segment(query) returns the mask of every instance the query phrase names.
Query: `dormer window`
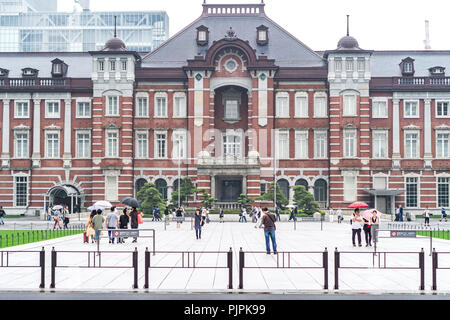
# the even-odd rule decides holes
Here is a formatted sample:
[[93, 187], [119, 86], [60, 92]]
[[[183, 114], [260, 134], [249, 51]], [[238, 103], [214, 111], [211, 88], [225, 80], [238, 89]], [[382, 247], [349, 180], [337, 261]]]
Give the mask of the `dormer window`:
[[197, 43], [199, 46], [203, 46], [208, 44], [209, 40], [209, 31], [207, 27], [203, 25], [197, 28]]
[[0, 69], [0, 77], [8, 77], [9, 71], [9, 70], [1, 68]]
[[401, 71], [403, 76], [413, 76], [415, 71], [414, 68], [414, 59], [408, 57], [404, 59], [403, 59], [401, 63], [400, 64]]
[[260, 45], [266, 45], [268, 42], [268, 27], [262, 25], [258, 27], [257, 28], [257, 44]]
[[67, 64], [63, 63], [65, 62], [59, 59], [54, 59], [52, 62], [52, 70], [51, 72], [53, 77], [61, 77], [66, 75], [67, 69]]
[[435, 67], [429, 68], [430, 75], [433, 76], [445, 76], [445, 67], [437, 66]]
[[38, 70], [31, 68], [26, 68], [22, 69], [22, 76], [27, 77], [37, 77], [38, 73]]

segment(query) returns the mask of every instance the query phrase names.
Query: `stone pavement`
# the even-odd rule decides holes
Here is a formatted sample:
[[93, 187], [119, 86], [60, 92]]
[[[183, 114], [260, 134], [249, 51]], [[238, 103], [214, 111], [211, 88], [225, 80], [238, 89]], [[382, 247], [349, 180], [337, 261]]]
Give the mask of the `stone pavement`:
[[[147, 219], [141, 229], [156, 229], [156, 251], [198, 251], [195, 258], [196, 266], [226, 266], [226, 254], [208, 253], [212, 251], [227, 251], [233, 247], [233, 290], [227, 290], [228, 269], [151, 269], [149, 291], [178, 293], [195, 292], [238, 292], [238, 259], [240, 247], [245, 251], [257, 251], [263, 253], [247, 253], [245, 257], [246, 266], [257, 268], [244, 270], [244, 292], [251, 293], [269, 292], [274, 293], [311, 293], [334, 292], [334, 249], [364, 254], [341, 254], [341, 266], [360, 266], [368, 269], [340, 269], [339, 274], [339, 292], [396, 293], [419, 293], [420, 270], [386, 269], [371, 268], [380, 261], [382, 267], [385, 262], [385, 254], [372, 255], [373, 247], [353, 247], [351, 243], [351, 226], [347, 223], [340, 224], [324, 222], [322, 232], [320, 222], [298, 222], [294, 231], [294, 223], [277, 223], [277, 235], [278, 251], [314, 251], [314, 254], [291, 254], [290, 266], [312, 266], [318, 269], [265, 269], [264, 267], [273, 267], [283, 263], [283, 256], [266, 255], [263, 230], [254, 228], [254, 223], [227, 222], [223, 223], [212, 222], [204, 227], [201, 240], [196, 240], [189, 219], [178, 229], [173, 221], [165, 230], [162, 222], [152, 222]], [[105, 292], [118, 291], [127, 292], [132, 291], [133, 269], [77, 268], [87, 264], [88, 255], [84, 251], [96, 250], [96, 244], [83, 244], [81, 234], [12, 248], [7, 250], [40, 250], [44, 245], [46, 252], [46, 291], [50, 291], [50, 258], [52, 246], [57, 251], [83, 251], [78, 253], [58, 253], [58, 265], [79, 266], [74, 268], [56, 268], [56, 291], [100, 291]], [[386, 265], [390, 267], [419, 267], [418, 253], [423, 248], [425, 252], [425, 292], [431, 293], [431, 263], [429, 238], [424, 237], [403, 239], [381, 238], [378, 247], [378, 251], [399, 252], [415, 252], [410, 254], [386, 255]], [[139, 291], [144, 291], [144, 252], [147, 246], [151, 251], [152, 239], [140, 238], [136, 244], [131, 243], [129, 238], [125, 244], [109, 244], [107, 239], [102, 239], [100, 250], [111, 252], [102, 254], [102, 265], [131, 266], [131, 252], [137, 247], [139, 264]], [[40, 268], [0, 268], [0, 291], [13, 290], [39, 291]], [[150, 258], [152, 266], [180, 266], [188, 257], [180, 254], [158, 253]], [[38, 265], [38, 254], [9, 253], [9, 263], [20, 265]], [[438, 270], [438, 293], [450, 293], [450, 270]], [[322, 253], [326, 247], [329, 253], [329, 291], [323, 291]], [[450, 241], [434, 239], [432, 245], [438, 251], [450, 252]], [[450, 266], [450, 255], [442, 255], [439, 259], [439, 267]], [[285, 265], [289, 257], [285, 254]], [[91, 264], [94, 255], [89, 256]], [[141, 232], [146, 235], [151, 235], [146, 231]], [[2, 261], [7, 261], [4, 253]], [[192, 265], [192, 253], [189, 258]]]

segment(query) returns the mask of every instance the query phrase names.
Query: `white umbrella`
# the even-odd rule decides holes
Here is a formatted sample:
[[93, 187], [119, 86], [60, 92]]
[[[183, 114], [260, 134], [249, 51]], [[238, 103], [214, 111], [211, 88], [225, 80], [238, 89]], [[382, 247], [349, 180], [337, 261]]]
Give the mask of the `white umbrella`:
[[297, 206], [293, 205], [287, 205], [286, 208], [294, 208]]
[[56, 205], [51, 208], [54, 210], [58, 210], [63, 209], [63, 206], [59, 205]]
[[111, 208], [112, 206], [113, 205], [109, 202], [104, 200], [100, 201], [98, 201], [92, 206], [99, 206], [105, 208]]

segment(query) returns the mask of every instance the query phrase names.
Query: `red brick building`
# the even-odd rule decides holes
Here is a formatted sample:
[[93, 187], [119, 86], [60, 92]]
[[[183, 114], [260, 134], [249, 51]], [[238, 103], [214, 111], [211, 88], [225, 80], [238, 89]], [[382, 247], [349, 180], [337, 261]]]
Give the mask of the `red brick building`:
[[342, 38], [335, 50], [315, 52], [265, 15], [264, 4], [240, 5], [204, 5], [201, 16], [151, 53], [144, 54], [128, 51], [124, 42], [116, 38], [109, 40], [101, 52], [52, 54], [40, 53], [0, 54], [1, 159], [0, 184], [0, 199], [7, 212], [32, 214], [50, 203], [64, 202], [71, 206], [84, 208], [96, 201], [105, 199], [115, 202], [124, 197], [136, 195], [138, 189], [147, 181], [153, 181], [168, 200], [178, 185], [179, 178], [188, 177], [219, 200], [217, 205], [231, 207], [241, 192], [256, 199], [274, 179], [292, 202], [294, 185], [305, 185], [323, 207], [343, 208], [355, 200], [367, 201], [384, 212], [392, 212], [394, 204], [403, 204], [410, 212], [428, 206], [435, 208], [449, 205], [450, 80], [444, 74], [450, 59], [450, 51], [370, 51], [359, 48], [357, 41], [349, 35]]

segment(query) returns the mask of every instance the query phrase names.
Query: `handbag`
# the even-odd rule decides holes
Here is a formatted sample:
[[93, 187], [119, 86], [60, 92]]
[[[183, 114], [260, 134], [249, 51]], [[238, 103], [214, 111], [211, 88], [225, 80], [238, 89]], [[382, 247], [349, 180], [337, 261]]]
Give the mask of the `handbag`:
[[138, 214], [137, 218], [138, 222], [138, 224], [143, 224], [143, 219], [141, 214]]

